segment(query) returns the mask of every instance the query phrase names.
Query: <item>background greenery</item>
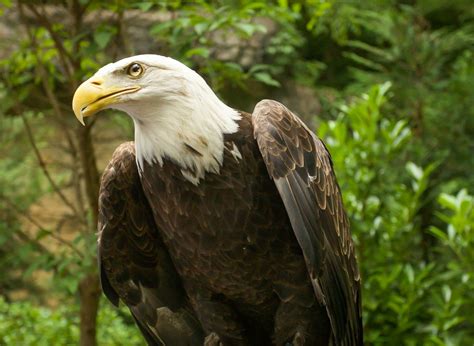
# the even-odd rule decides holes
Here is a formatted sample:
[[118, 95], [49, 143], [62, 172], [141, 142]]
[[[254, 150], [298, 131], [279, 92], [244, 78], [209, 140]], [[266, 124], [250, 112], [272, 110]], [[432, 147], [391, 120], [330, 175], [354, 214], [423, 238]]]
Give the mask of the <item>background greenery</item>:
[[[169, 55], [198, 70], [229, 105], [249, 111], [260, 98], [274, 98], [285, 102], [302, 116], [325, 141], [332, 155], [352, 227], [362, 272], [365, 339], [368, 345], [474, 345], [474, 137], [474, 5], [471, 0], [283, 1], [115, 1], [77, 0], [42, 2], [1, 0], [0, 37], [0, 237], [0, 345], [20, 345], [95, 343], [109, 345], [144, 344], [125, 309], [115, 310], [104, 299], [98, 311], [88, 297], [84, 286], [95, 288], [95, 197], [97, 180], [93, 172], [104, 167], [116, 144], [132, 138], [131, 124], [124, 115], [101, 116], [83, 130], [76, 122], [69, 106], [76, 86], [99, 67], [124, 56], [147, 52]], [[82, 333], [91, 317], [98, 331]]]

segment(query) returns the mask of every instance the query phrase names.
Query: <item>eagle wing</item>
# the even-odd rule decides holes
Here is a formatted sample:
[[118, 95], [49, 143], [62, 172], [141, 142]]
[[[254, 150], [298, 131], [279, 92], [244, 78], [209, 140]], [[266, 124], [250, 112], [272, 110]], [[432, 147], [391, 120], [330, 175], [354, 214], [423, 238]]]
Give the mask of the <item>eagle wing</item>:
[[135, 152], [133, 141], [121, 145], [116, 150], [102, 177], [99, 198], [99, 225], [98, 256], [102, 289], [109, 300], [117, 307], [120, 299], [128, 306], [136, 322], [149, 345], [202, 345], [203, 339], [200, 325], [188, 303], [178, 275], [156, 228], [152, 212], [143, 192], [135, 160]]
[[254, 135], [270, 176], [274, 181], [284, 204], [294, 232], [303, 253], [316, 296], [320, 302], [325, 305], [331, 325], [334, 340], [336, 345], [362, 345], [363, 339], [361, 312], [360, 277], [347, 217], [344, 210], [340, 190], [334, 173], [330, 155], [323, 143], [304, 125], [302, 121], [282, 104], [271, 100], [263, 100], [257, 104], [252, 115]]

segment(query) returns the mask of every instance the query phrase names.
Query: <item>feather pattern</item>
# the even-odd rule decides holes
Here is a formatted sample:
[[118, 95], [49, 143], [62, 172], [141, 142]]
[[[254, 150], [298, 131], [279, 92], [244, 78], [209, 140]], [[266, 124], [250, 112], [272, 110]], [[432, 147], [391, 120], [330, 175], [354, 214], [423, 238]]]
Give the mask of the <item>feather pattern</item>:
[[273, 101], [263, 111], [260, 103], [253, 116], [242, 112], [238, 132], [225, 135], [223, 165], [218, 173], [209, 172], [197, 186], [183, 176], [180, 165], [166, 159], [162, 165], [145, 163], [142, 174], [138, 174], [133, 143], [125, 143], [117, 149], [103, 176], [100, 194], [99, 255], [103, 291], [115, 305], [120, 299], [128, 306], [149, 344], [193, 345], [202, 344], [201, 324], [205, 332], [218, 331], [224, 343], [269, 345], [272, 339], [278, 344], [285, 343], [303, 323], [312, 323], [305, 336], [323, 344], [327, 343], [326, 331], [331, 331], [335, 345], [360, 345], [362, 341], [360, 310], [360, 283], [347, 221], [329, 155], [321, 142], [287, 109]]
[[173, 264], [156, 228], [151, 210], [142, 190], [135, 159], [135, 150], [133, 142], [121, 144], [116, 150], [102, 177], [99, 199], [99, 222], [98, 255], [102, 289], [108, 299], [117, 307], [120, 299], [127, 305], [149, 345], [202, 345], [203, 338], [199, 323], [188, 302]]
[[322, 141], [309, 130], [300, 119], [280, 103], [270, 100], [263, 100], [257, 104], [252, 115], [254, 135], [270, 176], [274, 181], [287, 211], [292, 227], [303, 253], [316, 296], [325, 307], [331, 324], [334, 343], [338, 345], [363, 345], [361, 310], [360, 279], [348, 221], [343, 206], [341, 194], [334, 173], [330, 156]]

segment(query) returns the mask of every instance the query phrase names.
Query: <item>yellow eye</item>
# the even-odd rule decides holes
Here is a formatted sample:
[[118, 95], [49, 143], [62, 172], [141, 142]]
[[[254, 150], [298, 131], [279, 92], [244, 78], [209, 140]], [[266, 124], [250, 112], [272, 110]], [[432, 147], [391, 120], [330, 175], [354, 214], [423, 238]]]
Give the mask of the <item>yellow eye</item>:
[[126, 69], [128, 75], [135, 78], [140, 76], [143, 72], [144, 70], [142, 66], [138, 63], [132, 63], [127, 67], [127, 71]]

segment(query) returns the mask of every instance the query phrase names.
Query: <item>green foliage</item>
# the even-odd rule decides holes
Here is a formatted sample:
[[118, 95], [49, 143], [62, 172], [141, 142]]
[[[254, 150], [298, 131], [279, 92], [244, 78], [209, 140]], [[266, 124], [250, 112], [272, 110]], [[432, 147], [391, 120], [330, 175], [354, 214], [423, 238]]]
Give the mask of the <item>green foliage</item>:
[[[27, 302], [7, 302], [0, 297], [0, 345], [33, 345], [37, 346], [62, 345], [70, 345], [77, 344], [79, 333], [78, 307], [74, 305], [68, 305], [53, 309], [37, 306]], [[98, 343], [102, 345], [123, 345], [124, 339], [128, 345], [142, 345], [143, 341], [132, 320], [125, 321], [118, 313], [116, 309], [106, 306], [100, 310], [97, 323], [107, 325], [107, 328], [99, 328]]]
[[[297, 54], [296, 50], [303, 42], [292, 25], [298, 17], [298, 12], [284, 4], [278, 5], [271, 5], [263, 1], [242, 1], [238, 7], [230, 2], [218, 2], [198, 1], [183, 5], [178, 8], [174, 7], [171, 18], [153, 26], [150, 31], [153, 37], [164, 45], [163, 51], [200, 71], [209, 81], [215, 90], [219, 90], [227, 85], [232, 84], [245, 88], [244, 82], [252, 79], [267, 85], [277, 87], [281, 84], [273, 77], [283, 72], [283, 68], [288, 65]], [[267, 33], [267, 27], [257, 20], [258, 17], [272, 20], [279, 26], [279, 30], [272, 36], [266, 52], [273, 57], [274, 64], [260, 64], [248, 67], [243, 64], [240, 58], [242, 49], [246, 45], [250, 45], [254, 36]], [[231, 51], [230, 55], [225, 51]]]
[[474, 342], [474, 317], [472, 313], [474, 306], [474, 196], [470, 195], [463, 189], [457, 195], [441, 194], [438, 199], [439, 204], [443, 207], [443, 211], [438, 213], [439, 218], [445, 223], [444, 230], [434, 226], [429, 230], [440, 242], [436, 250], [439, 260], [443, 265], [440, 272], [440, 286], [435, 293], [432, 314], [434, 318], [431, 328], [433, 335], [432, 340], [438, 344], [456, 345], [466, 341]]
[[447, 232], [433, 226], [430, 232], [442, 241], [434, 247], [426, 250], [424, 243], [426, 234], [419, 221], [419, 212], [425, 201], [425, 194], [437, 165], [433, 163], [424, 169], [411, 162], [403, 164], [406, 148], [413, 139], [405, 120], [392, 120], [384, 114], [390, 84], [375, 87], [348, 106], [342, 107], [339, 119], [321, 124], [320, 132], [330, 149], [356, 239], [362, 275], [365, 336], [367, 344], [402, 344], [411, 345], [424, 344], [457, 345], [460, 341], [473, 340], [474, 334], [466, 332], [472, 329], [473, 317], [468, 313], [473, 307], [472, 281], [474, 252], [472, 231], [474, 223], [473, 198], [463, 190], [456, 196], [442, 194], [439, 199], [440, 205], [451, 210], [449, 214], [438, 214], [447, 228]]
[[[394, 105], [393, 111], [397, 117], [409, 120], [421, 145], [417, 149], [417, 157], [425, 163], [442, 160], [442, 165], [450, 168], [440, 171], [439, 180], [451, 178], [455, 175], [470, 179], [465, 173], [474, 164], [470, 139], [474, 125], [474, 111], [467, 105], [474, 97], [472, 86], [474, 75], [473, 70], [474, 24], [472, 20], [457, 26], [430, 27], [429, 16], [434, 16], [435, 8], [402, 6], [398, 8], [384, 4], [354, 11], [354, 19], [358, 24], [358, 30], [352, 29], [353, 34], [345, 43], [344, 56], [349, 59], [349, 70], [356, 83], [352, 83], [348, 89], [352, 92], [363, 89], [369, 83], [381, 83], [388, 80], [393, 83]], [[447, 11], [448, 5], [440, 0], [437, 7]]]

